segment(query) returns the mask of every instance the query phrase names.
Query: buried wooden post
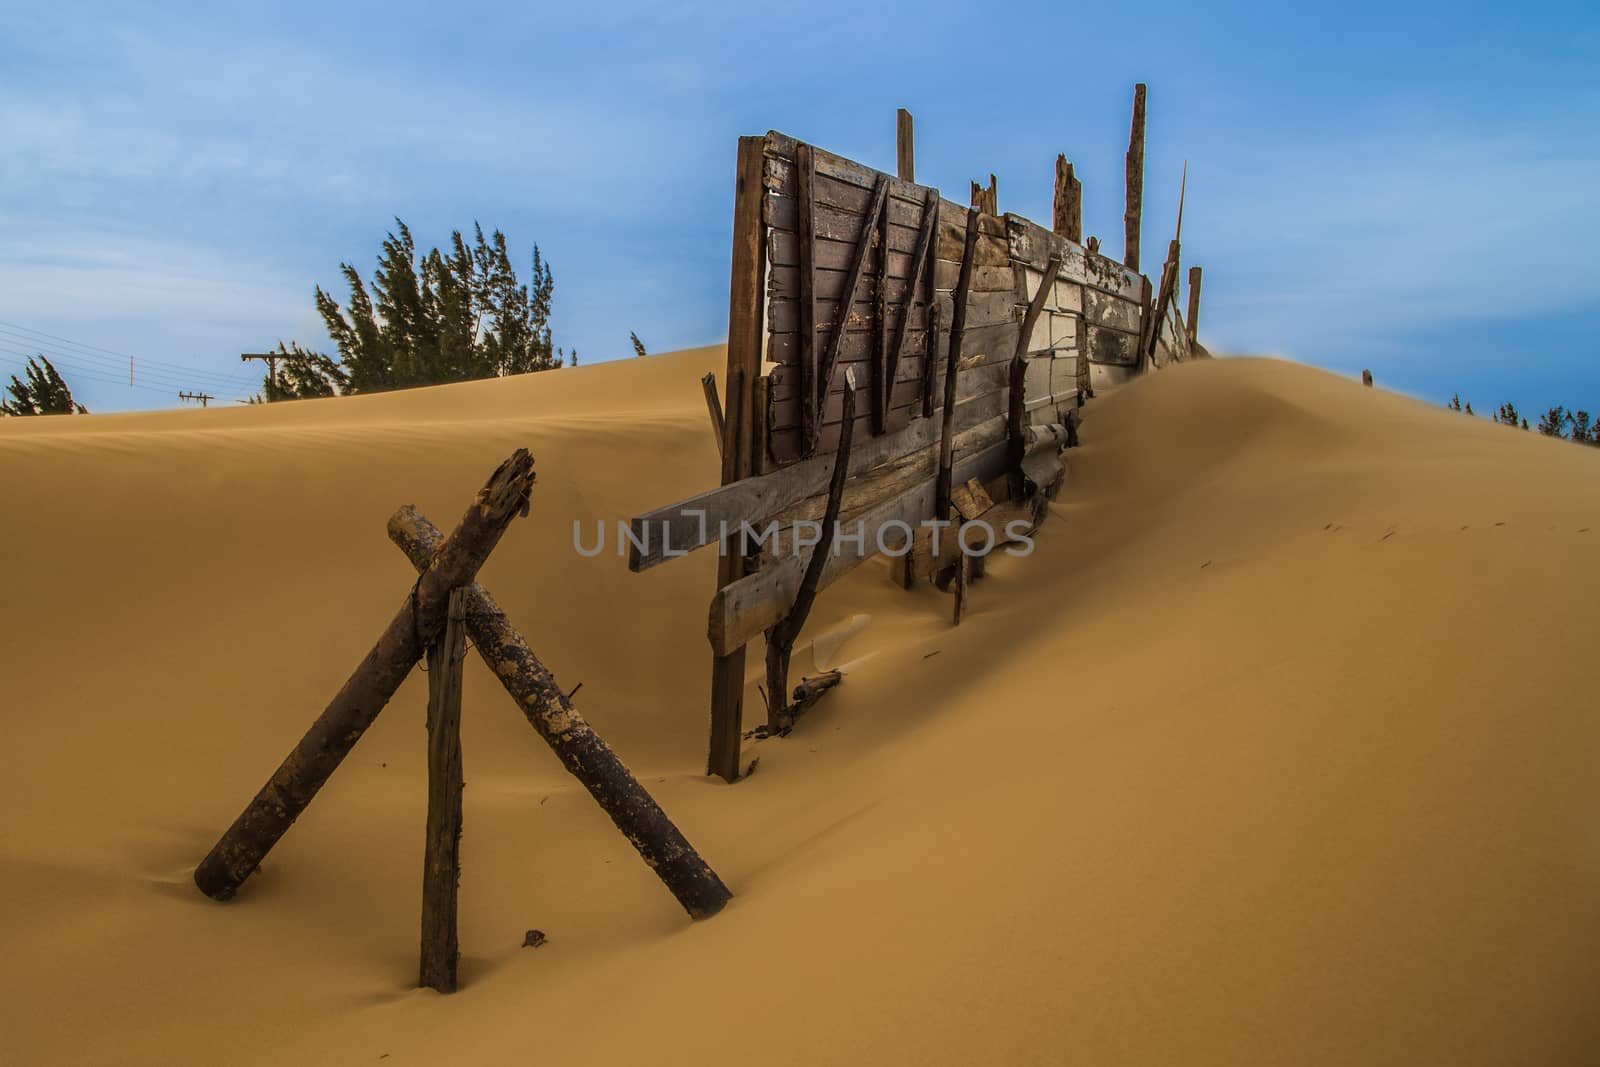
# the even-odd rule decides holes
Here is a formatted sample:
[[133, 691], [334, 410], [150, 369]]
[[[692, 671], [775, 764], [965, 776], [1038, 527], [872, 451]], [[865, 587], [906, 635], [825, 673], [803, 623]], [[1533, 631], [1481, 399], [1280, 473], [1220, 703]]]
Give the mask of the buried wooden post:
[[[486, 590], [474, 581], [466, 589], [466, 629], [478, 654], [497, 677], [528, 720], [569, 771], [593, 797], [692, 918], [704, 919], [720, 911], [732, 894], [612, 750], [588, 724]], [[399, 509], [388, 521], [388, 535], [420, 571], [444, 542], [439, 530], [415, 509], [409, 506]]]
[[465, 653], [465, 588], [459, 586], [450, 593], [445, 631], [428, 652], [429, 699], [427, 717], [428, 743], [428, 805], [426, 822], [419, 985], [444, 993], [454, 992], [457, 985], [458, 940], [457, 933], [457, 893], [460, 875], [460, 849], [463, 781], [460, 736], [463, 661]]
[[1188, 274], [1189, 289], [1186, 322], [1189, 340], [1192, 345], [1197, 343], [1198, 317], [1199, 311], [1202, 275], [1202, 268], [1196, 264], [1190, 268]]
[[788, 673], [793, 646], [815, 601], [822, 572], [837, 540], [837, 523], [848, 473], [855, 414], [857, 388], [853, 371], [847, 370], [839, 442], [835, 456], [823, 518], [821, 539], [814, 546], [793, 605], [784, 617], [766, 631], [766, 665], [768, 696], [768, 730], [774, 733], [783, 733], [792, 726], [794, 715], [791, 705], [786, 701]]
[[1028, 441], [1025, 434], [1026, 411], [1025, 385], [1027, 360], [1020, 355], [1013, 358], [1010, 367], [1008, 397], [1007, 436], [1007, 472], [1010, 494], [1013, 499], [1020, 499], [1024, 494], [1024, 479], [1022, 464], [1027, 452]]
[[897, 175], [900, 180], [907, 182], [914, 182], [913, 116], [905, 109], [901, 108], [897, 110], [896, 146]]
[[1125, 228], [1124, 265], [1138, 273], [1140, 261], [1140, 233], [1144, 163], [1146, 97], [1146, 84], [1137, 83], [1135, 89], [1129, 144], [1125, 162], [1126, 197], [1124, 223]]
[[964, 615], [971, 571], [970, 562], [960, 536], [959, 526], [956, 531], [957, 545], [957, 558], [955, 566], [953, 607], [952, 612], [953, 625], [960, 625]]
[[313, 725], [198, 866], [193, 879], [203, 893], [221, 902], [230, 899], [304, 810], [368, 728], [445, 625], [450, 591], [471, 581], [514, 517], [527, 514], [529, 494], [535, 477], [532, 455], [520, 448], [494, 471], [440, 551], [431, 559], [384, 632]]
[[708, 372], [702, 379], [702, 383], [709, 414], [719, 453], [723, 447], [724, 427], [724, 416], [721, 401], [717, 392], [715, 372]]

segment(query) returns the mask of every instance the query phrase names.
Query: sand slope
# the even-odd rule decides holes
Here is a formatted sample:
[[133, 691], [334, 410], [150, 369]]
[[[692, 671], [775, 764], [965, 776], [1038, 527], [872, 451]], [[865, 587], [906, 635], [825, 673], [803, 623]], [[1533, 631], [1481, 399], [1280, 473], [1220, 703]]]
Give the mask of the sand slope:
[[[702, 778], [708, 652], [702, 629], [714, 563], [706, 553], [636, 576], [614, 554], [584, 561], [571, 552], [571, 521], [621, 518], [705, 487], [717, 469], [697, 378], [723, 358], [713, 349], [495, 382], [251, 409], [0, 422], [3, 689], [0, 1061], [36, 1063], [688, 1062], [817, 1063], [1582, 1063], [1600, 1058], [1600, 775], [1593, 623], [1600, 568], [1600, 453], [1446, 413], [1285, 362], [1229, 359], [1178, 367], [1096, 401], [1064, 493], [1031, 558], [997, 560], [958, 632], [937, 592], [902, 593], [872, 564], [821, 598], [813, 628], [872, 613], [848, 654], [875, 654], [791, 738], [761, 743], [759, 773], [734, 788]], [[589, 716], [739, 895], [716, 920], [692, 926], [475, 660], [467, 674], [462, 993], [448, 999], [414, 989], [424, 799], [423, 686], [414, 678], [237, 901], [217, 906], [194, 891], [188, 873], [368, 647], [407, 589], [412, 572], [382, 533], [390, 510], [411, 501], [447, 528], [496, 461], [523, 443], [538, 457], [533, 516], [513, 526], [483, 578]], [[529, 926], [549, 934], [540, 950], [518, 948]]]

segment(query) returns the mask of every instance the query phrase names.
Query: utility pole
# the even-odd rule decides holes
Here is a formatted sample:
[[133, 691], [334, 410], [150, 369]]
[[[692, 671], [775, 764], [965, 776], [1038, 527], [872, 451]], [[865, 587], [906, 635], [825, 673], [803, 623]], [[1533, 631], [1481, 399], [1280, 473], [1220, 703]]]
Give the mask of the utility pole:
[[193, 393], [180, 391], [178, 395], [181, 401], [196, 401], [200, 402], [203, 408], [207, 407], [210, 400], [216, 397], [205, 393]]
[[279, 353], [245, 353], [240, 356], [242, 362], [257, 360], [266, 362], [269, 369], [269, 380], [274, 391], [277, 389], [276, 364], [279, 359], [284, 357]]

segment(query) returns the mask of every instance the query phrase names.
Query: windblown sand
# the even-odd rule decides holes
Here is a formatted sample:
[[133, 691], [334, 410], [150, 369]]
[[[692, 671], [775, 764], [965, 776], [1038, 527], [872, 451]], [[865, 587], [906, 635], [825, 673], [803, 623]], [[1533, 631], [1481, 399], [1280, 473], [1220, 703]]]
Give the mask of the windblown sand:
[[[1600, 698], [1595, 652], [1600, 586], [1600, 452], [1487, 424], [1281, 361], [1225, 360], [1176, 367], [1094, 401], [1064, 491], [1029, 558], [998, 558], [954, 630], [945, 595], [895, 589], [876, 560], [821, 597], [809, 632], [871, 614], [840, 658], [868, 656], [789, 738], [746, 745], [760, 769], [736, 787], [702, 777], [710, 661], [704, 626], [715, 561], [705, 552], [637, 576], [614, 553], [583, 560], [572, 551], [572, 521], [617, 520], [708, 487], [718, 470], [698, 378], [723, 360], [711, 349], [498, 381], [274, 407], [0, 422], [0, 557], [7, 563], [1, 621], [0, 1060], [9, 1063], [1531, 1064], [1600, 1062]], [[496, 462], [522, 444], [538, 459], [532, 517], [513, 525], [482, 578], [587, 715], [737, 894], [725, 913], [693, 925], [474, 658], [466, 676], [462, 991], [450, 998], [415, 989], [425, 793], [424, 679], [413, 678], [236, 901], [213, 904], [190, 884], [192, 868], [329, 699], [400, 604], [414, 573], [383, 533], [389, 512], [410, 501], [448, 530]], [[758, 717], [759, 645], [751, 657], [747, 726]], [[540, 949], [519, 948], [529, 927], [548, 934]]]

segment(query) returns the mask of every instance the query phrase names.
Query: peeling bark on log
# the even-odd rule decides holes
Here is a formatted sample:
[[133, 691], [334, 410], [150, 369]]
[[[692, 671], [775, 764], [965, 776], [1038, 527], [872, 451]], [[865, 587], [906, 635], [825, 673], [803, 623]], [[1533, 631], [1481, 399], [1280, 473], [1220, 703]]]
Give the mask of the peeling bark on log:
[[201, 891], [220, 902], [230, 899], [315, 796], [389, 700], [445, 624], [450, 590], [471, 581], [514, 517], [527, 514], [528, 497], [535, 478], [532, 454], [520, 448], [492, 474], [452, 534], [433, 556], [390, 624], [329, 705], [196, 869], [194, 879]]
[[445, 630], [428, 654], [430, 696], [427, 715], [429, 784], [423, 883], [419, 985], [444, 993], [454, 992], [457, 986], [458, 939], [457, 934], [457, 893], [460, 875], [460, 840], [462, 829], [462, 760], [460, 742], [460, 720], [465, 632], [465, 588], [459, 587], [451, 591]]
[[[732, 895], [634, 776], [580, 715], [549, 672], [482, 586], [474, 582], [467, 588], [467, 630], [479, 655], [497, 676], [535, 730], [598, 803], [692, 918], [701, 919], [717, 914]], [[417, 568], [423, 566], [440, 543], [440, 532], [414, 508], [406, 506], [389, 519], [388, 534]]]
[[843, 674], [837, 670], [830, 670], [819, 675], [803, 677], [799, 685], [793, 691], [794, 704], [793, 713], [795, 717], [816, 704], [827, 691], [841, 683]]

